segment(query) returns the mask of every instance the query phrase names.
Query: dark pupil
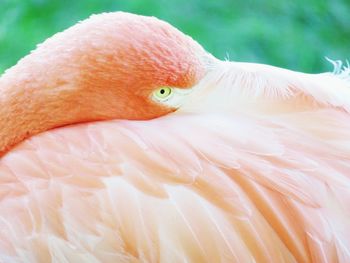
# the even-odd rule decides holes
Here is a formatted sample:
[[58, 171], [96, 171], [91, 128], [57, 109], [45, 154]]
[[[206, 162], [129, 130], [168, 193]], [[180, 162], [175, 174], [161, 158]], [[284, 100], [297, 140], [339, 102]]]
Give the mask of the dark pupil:
[[164, 88], [163, 90], [162, 88], [160, 91], [161, 94], [164, 94], [165, 92]]

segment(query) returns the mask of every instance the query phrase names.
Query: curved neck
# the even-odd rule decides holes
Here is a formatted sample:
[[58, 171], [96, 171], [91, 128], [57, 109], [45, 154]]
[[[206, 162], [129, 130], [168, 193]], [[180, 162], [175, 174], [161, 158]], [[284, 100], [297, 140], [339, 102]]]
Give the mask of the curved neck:
[[[25, 83], [17, 82], [12, 81], [5, 76], [0, 79], [0, 153], [0, 157], [14, 145], [35, 132], [40, 126], [30, 115], [34, 111], [33, 106], [33, 96], [35, 96], [34, 91], [26, 88], [20, 89], [19, 87], [23, 85], [25, 86]], [[45, 122], [44, 117], [41, 121]]]
[[61, 91], [58, 96], [58, 90], [54, 88], [46, 89], [41, 87], [40, 82], [37, 78], [30, 76], [30, 80], [24, 76], [16, 75], [15, 70], [3, 75], [0, 79], [0, 157], [14, 146], [25, 139], [35, 134], [51, 129], [55, 127], [73, 123], [74, 115], [72, 112], [65, 112], [65, 114], [56, 114], [58, 108], [62, 107], [62, 100], [67, 99], [69, 92], [64, 96]]

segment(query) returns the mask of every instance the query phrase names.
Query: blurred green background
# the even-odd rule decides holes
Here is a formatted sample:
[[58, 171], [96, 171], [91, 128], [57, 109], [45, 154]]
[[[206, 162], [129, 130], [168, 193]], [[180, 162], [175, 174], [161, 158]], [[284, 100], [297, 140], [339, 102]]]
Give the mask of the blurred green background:
[[323, 58], [326, 56], [334, 60], [339, 59], [345, 60], [350, 58], [350, 0], [297, 0], [293, 1], [265, 0], [211, 0], [138, 0], [68, 0], [0, 0], [0, 73], [14, 64], [23, 56], [27, 54], [38, 44], [53, 34], [70, 26], [94, 13], [121, 10], [141, 14], [155, 16], [169, 22], [198, 41], [210, 52], [220, 59], [227, 58], [238, 61], [251, 61], [275, 65], [300, 71], [313, 72], [332, 70], [332, 66]]

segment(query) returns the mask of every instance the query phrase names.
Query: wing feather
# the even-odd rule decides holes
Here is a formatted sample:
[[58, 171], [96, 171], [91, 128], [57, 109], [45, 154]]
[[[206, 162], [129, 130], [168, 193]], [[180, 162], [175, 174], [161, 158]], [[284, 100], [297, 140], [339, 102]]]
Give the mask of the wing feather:
[[334, 75], [307, 75], [269, 67], [246, 64], [233, 64], [212, 74], [205, 82], [198, 85], [199, 93], [180, 111], [169, 116], [150, 121], [114, 121], [77, 125], [54, 130], [29, 139], [0, 160], [0, 261], [11, 262], [179, 262], [348, 262], [350, 242], [350, 146], [349, 81]]

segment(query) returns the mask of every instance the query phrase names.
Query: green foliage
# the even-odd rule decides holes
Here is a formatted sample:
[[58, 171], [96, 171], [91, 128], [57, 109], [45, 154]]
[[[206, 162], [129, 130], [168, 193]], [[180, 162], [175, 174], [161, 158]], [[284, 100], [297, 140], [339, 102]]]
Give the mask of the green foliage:
[[323, 58], [326, 56], [332, 59], [340, 59], [344, 60], [350, 58], [350, 0], [296, 0], [292, 1], [276, 0], [179, 0], [175, 1], [167, 0], [74, 0], [0, 0], [0, 73], [14, 64], [38, 44], [56, 32], [61, 31], [94, 13], [122, 10], [139, 14], [155, 16], [169, 22], [198, 41], [210, 52], [221, 59], [227, 58], [238, 61], [251, 61], [275, 65], [302, 71], [315, 72], [331, 70], [331, 65]]

